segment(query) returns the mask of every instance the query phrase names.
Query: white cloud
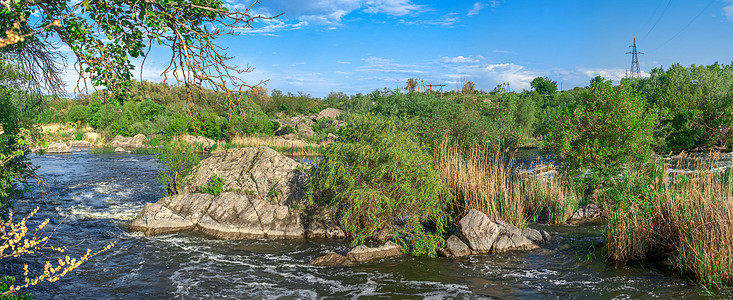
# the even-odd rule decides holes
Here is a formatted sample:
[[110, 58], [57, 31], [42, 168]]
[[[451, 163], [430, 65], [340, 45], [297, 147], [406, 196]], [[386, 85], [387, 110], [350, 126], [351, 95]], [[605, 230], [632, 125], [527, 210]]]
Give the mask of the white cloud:
[[484, 71], [486, 76], [495, 82], [502, 83], [509, 83], [512, 89], [513, 90], [530, 89], [530, 82], [540, 74], [540, 73], [528, 70], [523, 66], [512, 63], [501, 63], [499, 64], [489, 64], [484, 67]]
[[423, 67], [417, 65], [396, 63], [392, 59], [388, 59], [375, 57], [369, 57], [361, 60], [365, 62], [365, 65], [358, 67], [357, 71], [361, 72], [372, 73], [387, 73], [407, 75], [413, 76], [419, 74], [424, 74]]
[[728, 0], [729, 4], [724, 7], [723, 9], [723, 13], [729, 20], [733, 21], [733, 0]]
[[[593, 78], [596, 76], [600, 76], [607, 80], [611, 80], [616, 81], [620, 80], [626, 77], [627, 70], [623, 69], [615, 68], [608, 69], [598, 68], [588, 68], [580, 67], [577, 71], [582, 74], [589, 78]], [[645, 71], [641, 71], [641, 77], [648, 77], [651, 75]]]
[[485, 5], [479, 2], [475, 2], [473, 5], [473, 7], [468, 11], [466, 15], [469, 17], [479, 14], [480, 11]]
[[446, 27], [451, 27], [460, 21], [460, 19], [456, 13], [450, 13], [438, 19], [430, 20], [418, 20], [412, 21], [400, 20], [400, 23], [410, 25], [426, 25]]
[[462, 56], [458, 56], [456, 57], [443, 57], [439, 60], [444, 63], [475, 63], [479, 61], [478, 59], [467, 57]]
[[[260, 5], [256, 5], [253, 9], [252, 13], [268, 16], [282, 15], [279, 19], [289, 23], [295, 20], [304, 25], [310, 25], [327, 26], [330, 30], [341, 26], [344, 17], [354, 12], [360, 11], [373, 14], [385, 14], [393, 16], [401, 16], [418, 13], [426, 10], [426, 6], [414, 4], [411, 0], [321, 0], [317, 1], [309, 0], [270, 0], [266, 1], [262, 1]], [[228, 7], [239, 10], [244, 10], [250, 7], [252, 0], [241, 1], [228, 3]], [[272, 29], [278, 29], [278, 27], [271, 26]]]
[[423, 11], [426, 7], [423, 5], [418, 5], [414, 4], [409, 0], [367, 0], [365, 4], [366, 6], [365, 12], [372, 13], [384, 13], [389, 15], [398, 16], [402, 16]]

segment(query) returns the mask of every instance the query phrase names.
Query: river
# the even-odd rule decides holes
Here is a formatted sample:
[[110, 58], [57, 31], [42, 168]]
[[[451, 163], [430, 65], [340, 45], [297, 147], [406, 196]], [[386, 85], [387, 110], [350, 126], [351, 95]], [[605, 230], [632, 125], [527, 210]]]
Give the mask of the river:
[[[620, 264], [606, 262], [603, 256], [602, 225], [566, 226], [530, 225], [535, 228], [547, 230], [555, 235], [552, 242], [535, 251], [475, 256], [454, 259], [401, 257], [350, 267], [314, 267], [307, 264], [311, 259], [331, 251], [344, 251], [349, 247], [344, 240], [271, 240], [219, 241], [183, 233], [147, 237], [126, 229], [145, 202], [155, 202], [164, 192], [164, 187], [156, 181], [158, 166], [154, 156], [122, 153], [92, 154], [84, 150], [70, 155], [31, 155], [31, 160], [47, 183], [46, 187], [34, 185], [25, 198], [16, 202], [16, 216], [23, 216], [36, 206], [40, 206], [39, 214], [31, 223], [36, 224], [46, 217], [52, 219], [48, 228], [58, 227], [52, 237], [52, 245], [68, 247], [69, 255], [80, 256], [88, 248], [94, 251], [113, 241], [118, 241], [114, 248], [92, 259], [56, 283], [43, 283], [29, 289], [35, 299], [101, 299], [214, 298], [218, 299], [327, 298], [501, 298], [705, 298], [705, 291], [685, 277], [663, 265], [649, 262]], [[24, 262], [31, 264], [31, 272], [42, 270], [43, 254], [0, 261], [4, 274], [20, 276]], [[713, 297], [729, 298], [733, 295], [729, 290], [713, 291]]]

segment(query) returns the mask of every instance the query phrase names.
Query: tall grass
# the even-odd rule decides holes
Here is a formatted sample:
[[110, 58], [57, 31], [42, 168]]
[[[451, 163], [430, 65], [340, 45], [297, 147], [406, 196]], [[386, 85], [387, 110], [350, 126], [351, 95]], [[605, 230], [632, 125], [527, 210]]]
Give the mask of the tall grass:
[[221, 152], [227, 149], [245, 147], [252, 147], [267, 146], [283, 154], [293, 156], [320, 156], [322, 153], [322, 148], [317, 144], [312, 144], [299, 140], [288, 140], [278, 137], [239, 136], [235, 136], [230, 142], [218, 141], [216, 147], [212, 149], [211, 154]]
[[510, 161], [503, 152], [472, 148], [466, 151], [445, 141], [440, 144], [436, 158], [437, 167], [447, 185], [454, 190], [456, 197], [454, 208], [459, 220], [469, 209], [475, 209], [483, 212], [493, 220], [503, 220], [519, 227], [525, 226], [528, 219], [557, 223], [565, 222], [577, 207], [577, 202], [568, 186], [561, 178], [534, 176], [525, 179], [513, 174]]
[[733, 182], [730, 169], [723, 171], [716, 169], [718, 156], [698, 162], [698, 170], [689, 174], [671, 174], [663, 171], [654, 172], [654, 176], [645, 176], [639, 173], [629, 174], [625, 182], [616, 189], [608, 189], [601, 198], [610, 203], [609, 220], [606, 232], [608, 244], [609, 258], [618, 261], [641, 259], [659, 254], [670, 256], [678, 268], [695, 276], [701, 283], [711, 286], [722, 286], [733, 282]]

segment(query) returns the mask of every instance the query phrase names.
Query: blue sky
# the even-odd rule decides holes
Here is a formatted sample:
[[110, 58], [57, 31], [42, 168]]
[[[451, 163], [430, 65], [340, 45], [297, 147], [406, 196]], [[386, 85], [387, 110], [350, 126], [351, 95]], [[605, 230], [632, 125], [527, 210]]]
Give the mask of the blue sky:
[[[529, 88], [529, 83], [534, 77], [545, 76], [562, 83], [563, 89], [586, 85], [596, 74], [615, 81], [623, 77], [631, 62], [631, 56], [625, 54], [635, 37], [640, 51], [645, 53], [639, 57], [642, 72], [647, 73], [653, 68], [679, 62], [684, 66], [710, 64], [716, 61], [727, 64], [733, 62], [733, 0], [676, 1], [672, 0], [615, 1], [458, 1], [394, 0], [261, 0], [254, 12], [269, 15], [284, 13], [278, 19], [256, 23], [254, 30], [241, 30], [241, 35], [221, 40], [237, 65], [252, 65], [257, 70], [244, 76], [250, 83], [269, 78], [266, 88], [296, 93], [302, 91], [321, 98], [334, 90], [349, 94], [370, 92], [385, 87], [403, 86], [407, 78], [422, 78], [425, 83], [446, 84], [448, 89], [454, 89], [459, 81], [466, 79], [474, 81], [479, 89], [489, 90], [507, 81], [514, 92]], [[159, 71], [165, 66], [154, 63], [166, 61], [165, 52], [156, 52], [146, 64], [142, 79], [160, 81]], [[252, 0], [228, 2], [232, 8], [248, 7]]]

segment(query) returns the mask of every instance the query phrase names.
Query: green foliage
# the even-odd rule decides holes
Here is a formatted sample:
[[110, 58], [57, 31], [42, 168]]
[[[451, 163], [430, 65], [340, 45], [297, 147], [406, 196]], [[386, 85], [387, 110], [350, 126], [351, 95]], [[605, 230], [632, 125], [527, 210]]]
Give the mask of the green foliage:
[[[13, 205], [13, 200], [20, 196], [24, 190], [22, 187], [29, 176], [35, 171], [30, 165], [23, 149], [27, 144], [23, 137], [29, 134], [25, 127], [29, 125], [18, 111], [16, 106], [13, 101], [13, 97], [15, 90], [5, 85], [0, 84], [0, 131], [3, 131], [0, 135], [0, 219], [6, 220], [9, 212]], [[13, 67], [0, 60], [0, 82], [8, 82], [22, 77], [20, 74], [15, 72]]]
[[213, 174], [211, 178], [204, 184], [200, 187], [202, 193], [205, 193], [217, 196], [223, 191], [223, 187], [225, 183], [225, 182], [222, 178], [215, 174]]
[[629, 86], [623, 83], [617, 87], [613, 87], [610, 82], [595, 83], [588, 91], [581, 94], [578, 106], [572, 111], [567, 110], [554, 121], [554, 128], [548, 135], [543, 138], [545, 145], [557, 154], [569, 170], [591, 170], [598, 175], [600, 181], [605, 181], [617, 174], [624, 163], [644, 160], [649, 153], [653, 141], [652, 133], [657, 123], [655, 116], [647, 113], [644, 102], [639, 95], [633, 92]]
[[716, 63], [708, 66], [693, 66], [686, 68], [676, 63], [666, 70], [659, 68], [653, 69], [650, 78], [639, 80], [636, 84], [636, 89], [646, 97], [657, 112], [660, 122], [660, 126], [655, 133], [655, 137], [659, 140], [659, 147], [662, 151], [679, 150], [690, 150], [697, 147], [729, 147], [733, 138], [733, 65], [721, 65]]
[[[0, 295], [0, 300], [31, 300], [32, 298], [30, 293], [22, 292], [11, 293], [13, 294], [4, 295]], [[15, 278], [11, 276], [3, 276], [0, 279], [0, 294], [4, 292], [9, 291], [8, 290], [15, 280]]]
[[[414, 255], [435, 255], [437, 249], [444, 245], [443, 237], [447, 232], [450, 222], [450, 202], [452, 197], [435, 169], [432, 157], [418, 142], [416, 136], [407, 129], [408, 125], [393, 117], [382, 117], [374, 115], [362, 116], [357, 115], [341, 130], [341, 142], [328, 145], [320, 163], [308, 185], [308, 194], [321, 202], [336, 208], [338, 221], [355, 246], [373, 240], [392, 239], [399, 243], [405, 251], [409, 250]], [[431, 224], [429, 229], [424, 224]]]
[[118, 135], [125, 136], [130, 136], [132, 132], [132, 124], [130, 120], [126, 117], [122, 117], [114, 121], [110, 124], [110, 136], [114, 136]]
[[90, 118], [89, 119], [88, 107], [80, 105], [75, 105], [68, 111], [66, 122], [85, 124], [89, 122]]
[[545, 78], [541, 77], [537, 77], [533, 79], [530, 85], [538, 93], [542, 95], [549, 95], [554, 94], [557, 90], [557, 82], [546, 77]]
[[156, 155], [157, 160], [160, 164], [160, 169], [158, 173], [158, 182], [162, 184], [168, 184], [167, 194], [170, 195], [178, 194], [180, 188], [184, 183], [184, 178], [194, 171], [200, 160], [195, 148], [190, 144], [182, 142], [172, 142], [161, 147]]

